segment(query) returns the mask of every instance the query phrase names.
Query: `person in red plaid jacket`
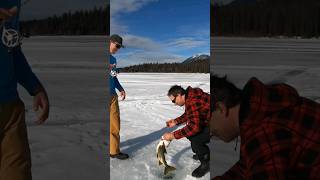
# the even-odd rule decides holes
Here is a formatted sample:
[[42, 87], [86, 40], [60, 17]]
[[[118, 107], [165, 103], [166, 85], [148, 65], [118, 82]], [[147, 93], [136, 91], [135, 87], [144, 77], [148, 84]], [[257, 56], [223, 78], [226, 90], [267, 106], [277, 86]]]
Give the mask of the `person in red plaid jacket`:
[[191, 143], [191, 147], [193, 151], [196, 155], [194, 155], [194, 159], [200, 159], [201, 165], [192, 172], [192, 176], [197, 177], [201, 177], [205, 175], [209, 170], [210, 152], [207, 144], [210, 140], [209, 128], [208, 127], [208, 122], [210, 119], [210, 95], [199, 88], [193, 88], [189, 86], [186, 90], [179, 86], [175, 85], [170, 88], [168, 92], [168, 96], [173, 103], [179, 106], [185, 106], [185, 112], [179, 117], [175, 119], [172, 119], [166, 122], [167, 127], [173, 127], [182, 124], [186, 124], [186, 126], [171, 133], [166, 133], [162, 136], [165, 140], [180, 139], [184, 137], [188, 138]]
[[214, 102], [212, 117], [210, 121], [210, 133], [228, 142], [240, 135], [241, 139], [240, 156], [240, 160], [230, 169], [221, 176], [214, 179], [319, 179], [320, 165], [320, 104], [304, 97], [301, 97], [294, 88], [286, 84], [276, 84], [266, 85], [255, 78], [251, 78], [242, 90], [236, 87], [224, 77], [211, 76], [211, 95]]

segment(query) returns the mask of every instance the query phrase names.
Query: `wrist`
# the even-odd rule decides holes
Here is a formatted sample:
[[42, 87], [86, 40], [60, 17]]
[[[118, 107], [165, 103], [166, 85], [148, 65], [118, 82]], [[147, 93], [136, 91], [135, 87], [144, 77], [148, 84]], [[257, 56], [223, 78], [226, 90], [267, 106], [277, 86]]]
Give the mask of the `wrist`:
[[173, 132], [172, 134], [171, 132], [172, 138], [172, 139], [176, 139]]
[[43, 87], [44, 86], [40, 85], [34, 90], [33, 95], [34, 96], [35, 96], [41, 92], [45, 92]]

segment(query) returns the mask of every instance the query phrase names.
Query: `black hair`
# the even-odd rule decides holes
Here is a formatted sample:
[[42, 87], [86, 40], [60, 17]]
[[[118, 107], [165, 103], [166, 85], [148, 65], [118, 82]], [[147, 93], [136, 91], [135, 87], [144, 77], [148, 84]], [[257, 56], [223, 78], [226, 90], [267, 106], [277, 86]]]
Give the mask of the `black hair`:
[[175, 97], [179, 95], [180, 93], [180, 95], [184, 95], [186, 92], [187, 91], [180, 86], [176, 85], [175, 85], [173, 86], [169, 89], [169, 90], [167, 95], [169, 96], [171, 95]]
[[227, 76], [222, 77], [216, 76], [218, 75], [211, 74], [210, 77], [210, 83], [211, 103], [211, 112], [213, 112], [215, 107], [215, 103], [220, 102], [224, 103], [224, 104], [228, 109], [234, 107], [239, 104], [240, 104], [242, 97], [242, 91], [227, 79]]

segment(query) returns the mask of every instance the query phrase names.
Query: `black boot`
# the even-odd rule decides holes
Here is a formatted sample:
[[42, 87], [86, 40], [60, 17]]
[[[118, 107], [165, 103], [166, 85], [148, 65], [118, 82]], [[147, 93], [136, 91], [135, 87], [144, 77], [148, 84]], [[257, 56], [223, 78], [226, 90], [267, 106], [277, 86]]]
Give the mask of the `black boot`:
[[113, 155], [110, 154], [111, 159], [112, 158], [116, 158], [122, 160], [128, 159], [129, 157], [129, 155], [124, 153], [121, 153], [120, 151], [120, 153]]
[[208, 171], [209, 173], [210, 167], [210, 158], [209, 154], [207, 154], [201, 157], [200, 158], [200, 162], [201, 162], [200, 166], [193, 171], [192, 174], [193, 177], [199, 177], [197, 178], [204, 176]]
[[199, 156], [198, 158], [197, 154], [195, 154], [191, 157], [195, 160], [199, 160]]

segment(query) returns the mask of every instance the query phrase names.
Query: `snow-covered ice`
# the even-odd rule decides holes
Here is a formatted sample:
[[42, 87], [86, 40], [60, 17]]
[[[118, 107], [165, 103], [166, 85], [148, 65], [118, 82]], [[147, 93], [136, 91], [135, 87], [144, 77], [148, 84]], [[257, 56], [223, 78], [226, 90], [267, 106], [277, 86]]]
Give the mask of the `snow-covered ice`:
[[214, 37], [212, 41], [213, 43], [211, 48], [213, 53], [214, 65], [211, 65], [211, 72], [227, 76], [241, 88], [249, 78], [254, 76], [266, 83], [275, 82], [285, 82], [295, 87], [299, 92], [302, 95], [318, 101], [320, 100], [319, 92], [320, 90], [320, 73], [320, 39], [281, 39], [259, 38], [230, 38]]
[[106, 142], [106, 121], [107, 87], [105, 79], [105, 65], [106, 61], [105, 48], [105, 37], [102, 36], [98, 37], [31, 37], [31, 39], [25, 39], [23, 46], [25, 54], [34, 71], [42, 81], [48, 93], [50, 101], [51, 109], [49, 118], [45, 124], [41, 126], [35, 125], [36, 114], [32, 110], [32, 98], [28, 95], [24, 89], [20, 88], [20, 94], [25, 103], [26, 109], [26, 118], [30, 145], [32, 156], [32, 171], [34, 180], [86, 180], [90, 179], [101, 180], [106, 180], [108, 176], [108, 168], [105, 140]]
[[[163, 133], [173, 131], [174, 129], [165, 127], [166, 120], [180, 116], [184, 111], [184, 107], [179, 107], [174, 105], [167, 96], [167, 92], [172, 85], [180, 85], [186, 88], [187, 86], [200, 87], [206, 92], [210, 92], [209, 74], [190, 74], [158, 73], [120, 73], [118, 77], [127, 93], [127, 97], [125, 101], [120, 101], [121, 121], [121, 150], [131, 156], [129, 160], [122, 161], [110, 159], [110, 177], [114, 180], [126, 180], [129, 176], [131, 180], [156, 179], [163, 179], [164, 166], [159, 166], [156, 156], [156, 147]], [[165, 178], [176, 179], [196, 179], [191, 176], [191, 172], [201, 163], [192, 159], [193, 154], [191, 149], [189, 140], [185, 138], [178, 140], [174, 140], [167, 149], [166, 158], [169, 164], [178, 169], [170, 176]], [[209, 173], [199, 179], [209, 179]]]

